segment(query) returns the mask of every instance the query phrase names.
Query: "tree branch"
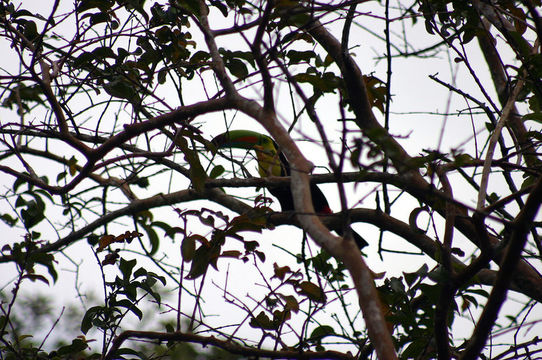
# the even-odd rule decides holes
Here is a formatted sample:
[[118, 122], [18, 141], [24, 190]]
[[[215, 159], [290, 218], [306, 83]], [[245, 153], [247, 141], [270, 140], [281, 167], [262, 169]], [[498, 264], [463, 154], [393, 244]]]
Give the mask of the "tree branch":
[[229, 353], [242, 355], [250, 357], [261, 357], [275, 359], [326, 359], [353, 360], [356, 358], [348, 353], [343, 353], [335, 351], [321, 351], [317, 352], [307, 351], [291, 351], [285, 350], [279, 351], [254, 348], [240, 345], [232, 341], [218, 339], [213, 336], [204, 336], [179, 332], [167, 332], [169, 333], [143, 331], [127, 330], [118, 335], [113, 341], [112, 345], [107, 354], [105, 355], [104, 360], [112, 360], [117, 358], [116, 352], [120, 349], [123, 343], [127, 340], [134, 339], [157, 340], [161, 342], [181, 342], [196, 343], [205, 346], [210, 345], [221, 348]]
[[532, 222], [542, 203], [542, 177], [539, 177], [535, 186], [531, 192], [523, 208], [510, 227], [511, 233], [508, 246], [506, 248], [496, 281], [481, 316], [478, 320], [470, 340], [465, 350], [459, 360], [464, 360], [477, 359], [485, 345], [496, 320], [503, 302], [505, 300], [510, 281], [513, 279], [513, 275], [521, 258], [521, 254], [527, 241], [527, 235], [532, 226]]

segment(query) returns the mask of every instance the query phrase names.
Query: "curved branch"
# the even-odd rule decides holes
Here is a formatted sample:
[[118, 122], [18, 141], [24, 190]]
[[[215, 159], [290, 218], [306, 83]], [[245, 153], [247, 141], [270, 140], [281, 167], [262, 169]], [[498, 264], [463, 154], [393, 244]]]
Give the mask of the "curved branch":
[[[345, 82], [347, 86], [352, 107], [356, 116], [356, 123], [367, 133], [377, 133], [380, 137], [373, 140], [382, 145], [398, 171], [410, 177], [409, 183], [405, 185], [409, 192], [419, 198], [424, 198], [426, 203], [432, 207], [444, 217], [446, 217], [446, 205], [439, 202], [432, 196], [436, 190], [416, 171], [408, 166], [410, 157], [395, 139], [389, 135], [377, 121], [370, 106], [360, 70], [351, 56], [343, 56], [340, 42], [328, 32], [318, 21], [314, 21], [312, 25], [307, 30], [333, 58], [341, 70]], [[516, 284], [527, 292], [536, 294], [540, 293], [541, 276], [525, 261], [521, 260], [517, 265], [517, 269], [513, 274]], [[472, 221], [467, 215], [463, 207], [454, 210], [459, 214], [455, 221], [455, 226], [470, 240], [478, 246], [475, 226]], [[495, 237], [490, 235], [489, 239], [494, 246], [501, 242]], [[499, 263], [503, 260], [502, 253], [497, 253], [496, 258]]]
[[[96, 229], [121, 217], [129, 215], [133, 215], [145, 210], [189, 201], [209, 199], [230, 209], [239, 213], [245, 213], [252, 209], [251, 207], [217, 189], [209, 189], [201, 193], [191, 190], [183, 190], [168, 194], [158, 194], [146, 199], [138, 199], [133, 201], [125, 207], [109, 213], [99, 218], [87, 225], [54, 242], [46, 244], [38, 249], [37, 252], [44, 253], [58, 251], [70, 245], [86, 236]], [[1, 256], [0, 263], [10, 262], [14, 260], [12, 256]]]
[[[141, 211], [194, 200], [208, 200], [213, 201], [239, 214], [250, 213], [254, 208], [218, 189], [208, 189], [203, 193], [197, 193], [191, 190], [184, 190], [168, 194], [159, 194], [149, 198], [134, 201], [123, 208], [110, 213], [71, 233], [63, 238], [48, 244], [39, 249], [40, 252], [48, 252], [57, 251], [71, 245], [105, 224], [124, 216], [135, 214]], [[433, 239], [414, 229], [409, 225], [397, 219], [378, 210], [358, 208], [349, 211], [353, 223], [359, 222], [370, 224], [399, 236], [418, 248], [428, 256], [438, 262], [440, 258], [440, 249], [438, 245]], [[220, 187], [227, 186], [231, 187], [248, 186], [262, 187], [272, 184], [288, 184], [289, 178], [278, 178], [272, 179], [255, 178], [251, 179], [238, 179], [208, 180], [208, 185]], [[509, 289], [522, 293], [542, 303], [542, 283], [534, 284], [530, 287], [518, 286], [514, 281]], [[269, 216], [268, 221], [274, 225], [289, 225], [300, 226], [289, 213], [274, 213]], [[483, 285], [492, 285], [496, 277], [495, 272], [487, 269], [482, 269], [470, 275], [477, 275]], [[342, 214], [321, 216], [320, 220], [326, 225], [342, 225]], [[333, 181], [333, 174], [312, 176], [319, 180]], [[459, 260], [453, 257], [454, 268], [459, 271], [466, 266]], [[6, 263], [14, 260], [9, 256], [4, 256], [0, 258], [0, 263]], [[170, 166], [174, 167], [179, 165], [162, 158]], [[377, 175], [392, 175], [390, 174], [373, 174]]]
[[73, 189], [82, 181], [90, 175], [97, 162], [105, 157], [111, 151], [116, 148], [125, 144], [130, 140], [142, 134], [170, 125], [188, 120], [200, 115], [216, 111], [224, 110], [232, 108], [232, 102], [225, 98], [219, 98], [200, 102], [190, 105], [180, 107], [173, 111], [160, 115], [148, 120], [126, 126], [123, 131], [109, 138], [87, 156], [87, 162], [82, 168], [80, 172], [67, 184], [63, 186], [58, 186], [50, 185], [38, 178], [27, 174], [22, 174], [4, 165], [0, 165], [0, 170], [16, 177], [21, 176], [29, 183], [45, 190], [52, 194], [61, 195], [66, 193]]
[[127, 330], [118, 335], [113, 341], [112, 346], [104, 358], [104, 360], [112, 360], [117, 358], [115, 354], [126, 340], [133, 339], [160, 340], [158, 341], [169, 342], [173, 341], [182, 342], [195, 343], [204, 346], [210, 345], [218, 347], [225, 350], [229, 353], [259, 358], [260, 357], [275, 359], [328, 359], [351, 360], [356, 358], [349, 353], [343, 353], [335, 351], [320, 351], [316, 352], [308, 351], [292, 351], [284, 350], [278, 351], [253, 348], [240, 345], [230, 340], [222, 340], [212, 336], [204, 336], [193, 334], [178, 332], [169, 333], [144, 331]]
[[[27, 68], [32, 75], [32, 79], [39, 85], [51, 107], [52, 111], [55, 115], [60, 132], [67, 143], [74, 148], [86, 156], [93, 150], [70, 135], [66, 118], [64, 112], [53, 91], [51, 85], [51, 76], [49, 72], [50, 67], [41, 56], [40, 52], [32, 42], [26, 38], [24, 34], [10, 24], [5, 17], [0, 17], [0, 21], [4, 27], [14, 34], [24, 44], [23, 46], [29, 49], [32, 53], [32, 61], [37, 61], [40, 67], [41, 77], [36, 72], [32, 63]], [[52, 17], [58, 5], [58, 0], [53, 6], [51, 17]], [[50, 20], [49, 19], [43, 31], [45, 32]], [[22, 60], [20, 64], [25, 64]]]
[[542, 202], [542, 177], [539, 177], [538, 181], [529, 196], [524, 207], [516, 218], [511, 227], [512, 231], [506, 251], [499, 270], [497, 279], [482, 313], [477, 323], [470, 340], [465, 350], [460, 359], [463, 360], [478, 359], [479, 355], [486, 343], [506, 296], [510, 281], [512, 281], [515, 270], [519, 264], [521, 258], [521, 254], [527, 241], [527, 235], [531, 229], [533, 220], [538, 212]]

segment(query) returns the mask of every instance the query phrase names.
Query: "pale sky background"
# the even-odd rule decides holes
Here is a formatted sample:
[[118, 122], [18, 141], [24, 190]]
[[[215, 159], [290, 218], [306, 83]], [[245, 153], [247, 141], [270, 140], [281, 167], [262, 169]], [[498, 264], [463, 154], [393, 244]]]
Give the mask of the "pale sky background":
[[[426, 112], [443, 112], [448, 109], [450, 113], [467, 108], [465, 101], [457, 95], [453, 95], [430, 79], [429, 75], [437, 74], [441, 80], [455, 84], [465, 92], [478, 96], [479, 92], [462, 64], [454, 64], [453, 59], [442, 54], [423, 61], [417, 58], [393, 58], [391, 134], [405, 137], [400, 141], [413, 157], [426, 149], [437, 149], [441, 129], [446, 126], [440, 149], [444, 152], [463, 144], [465, 149], [472, 148], [469, 143], [472, 138], [471, 119], [467, 116], [451, 115], [447, 117]], [[22, 288], [25, 293], [41, 293], [53, 295], [58, 306], [75, 301], [74, 284], [79, 284], [81, 293], [92, 292], [103, 298], [100, 272], [89, 245], [83, 240], [54, 256], [58, 262], [59, 281], [53, 286], [25, 281]], [[229, 290], [243, 298], [247, 293], [257, 299], [262, 280], [258, 273], [240, 261], [219, 260], [220, 272], [211, 270], [206, 281], [205, 309], [209, 309], [207, 320], [211, 324], [227, 324], [228, 314], [237, 311], [232, 307], [226, 307], [219, 289], [227, 283]], [[303, 269], [272, 243], [296, 253], [300, 251], [301, 230], [291, 226], [282, 226], [272, 231], [266, 231], [263, 235], [247, 233], [245, 238], [258, 240], [266, 253], [267, 261], [259, 267], [267, 274], [272, 274], [273, 261], [282, 266], [288, 264], [297, 269]], [[403, 272], [416, 271], [423, 261], [414, 255], [410, 257], [386, 252], [381, 260], [377, 253], [378, 232], [376, 228], [363, 224], [356, 224], [352, 226], [372, 244], [365, 250], [367, 263], [374, 272], [386, 272], [388, 276], [401, 276]], [[386, 62], [374, 60], [385, 53], [384, 43], [354, 25], [350, 45], [358, 45], [353, 50], [357, 63], [365, 74], [372, 73], [383, 81], [386, 77]], [[474, 40], [468, 46], [471, 63], [476, 65], [477, 74], [490, 93], [495, 94], [485, 63], [477, 48], [477, 44]], [[222, 114], [215, 114], [196, 119], [204, 135], [209, 139], [225, 130]], [[419, 49], [436, 43], [439, 39], [426, 33], [422, 19], [416, 25], [407, 29], [410, 42]], [[176, 174], [171, 187], [169, 175], [162, 178], [163, 183], [155, 184], [148, 191], [136, 190], [141, 198], [161, 192], [182, 190], [188, 183]], [[320, 146], [299, 140], [298, 145], [315, 165], [324, 166], [328, 163]], [[162, 240], [160, 250], [174, 263], [180, 263], [179, 245], [181, 240], [178, 236], [173, 243], [168, 237]], [[280, 118], [288, 120], [290, 105], [287, 86], [275, 87], [277, 103], [284, 102], [286, 106], [277, 106]], [[316, 110], [322, 119], [338, 119], [337, 102], [330, 98], [329, 103], [320, 102]], [[354, 204], [378, 184], [348, 185], [350, 206]], [[11, 279], [15, 276], [13, 264], [1, 264], [2, 280], [1, 286], [7, 294], [13, 286]], [[390, 234], [385, 234], [384, 247], [389, 248], [416, 251], [414, 247]], [[24, 230], [9, 228], [5, 223], [0, 223], [5, 240], [0, 240], [0, 244], [21, 240]], [[453, 326], [458, 338], [470, 336], [472, 321], [458, 318]], [[362, 17], [364, 26], [383, 36], [384, 21], [378, 18]], [[204, 99], [201, 85], [196, 78], [185, 99], [187, 103]], [[177, 221], [177, 216], [171, 208], [152, 209], [155, 220]], [[468, 188], [454, 188], [456, 197], [474, 206], [477, 195]], [[261, 131], [261, 126], [237, 113], [233, 128], [246, 128]], [[335, 211], [340, 209], [336, 188], [331, 184], [321, 185]], [[24, 1], [24, 7], [31, 7], [47, 16], [51, 1]], [[297, 140], [315, 134], [310, 122], [305, 118], [301, 120], [303, 134], [293, 134]], [[359, 12], [372, 12], [380, 16], [380, 6], [372, 1], [358, 6]], [[158, 94], [173, 108], [179, 105], [175, 95], [166, 93], [165, 88]], [[0, 60], [3, 69], [17, 69], [17, 58], [5, 57]], [[121, 232], [134, 229], [131, 219], [121, 219], [120, 223], [110, 229], [116, 228]], [[0, 122], [18, 121], [17, 114], [1, 109]], [[403, 220], [407, 220], [414, 203], [405, 201], [405, 214], [391, 213]], [[2, 174], [0, 184], [2, 190], [11, 188], [14, 179]], [[516, 307], [514, 299], [521, 305], [522, 295], [510, 293], [509, 309]], [[242, 44], [232, 46], [231, 38], [219, 38], [219, 46], [242, 48]], [[193, 307], [192, 299], [184, 295], [183, 311], [190, 312]], [[456, 231], [455, 246], [471, 248]], [[370, 194], [360, 206], [373, 207], [374, 194]], [[542, 319], [542, 309], [539, 304], [531, 314], [533, 318]], [[42, 239], [56, 239], [50, 227], [48, 231], [43, 231]], [[0, 213], [10, 211], [9, 205], [4, 200], [0, 204]], [[492, 178], [489, 189], [499, 188], [502, 184]], [[115, 274], [114, 267], [105, 267], [107, 276], [112, 278]], [[401, 22], [393, 22], [391, 28], [397, 32], [401, 31]], [[240, 189], [227, 192], [245, 194], [254, 189]], [[476, 122], [476, 129], [483, 129], [485, 118]], [[0, 41], [0, 50], [9, 51], [9, 45]], [[176, 205], [182, 209], [193, 207], [192, 203]], [[70, 9], [72, 1], [62, 1], [62, 6]], [[79, 274], [74, 274], [74, 262], [79, 264]], [[188, 29], [195, 35], [200, 36], [195, 26]], [[207, 202], [201, 202], [202, 206], [218, 208]], [[222, 25], [217, 21], [211, 24], [217, 29]], [[238, 335], [252, 331], [245, 328]], [[530, 338], [537, 332], [531, 328]], [[63, 26], [69, 29], [71, 23], [67, 22]], [[356, 307], [355, 296], [350, 299]], [[50, 169], [37, 169], [46, 173]], [[205, 50], [203, 43], [197, 43]], [[316, 172], [324, 172], [320, 167]], [[35, 121], [41, 120], [37, 115]]]

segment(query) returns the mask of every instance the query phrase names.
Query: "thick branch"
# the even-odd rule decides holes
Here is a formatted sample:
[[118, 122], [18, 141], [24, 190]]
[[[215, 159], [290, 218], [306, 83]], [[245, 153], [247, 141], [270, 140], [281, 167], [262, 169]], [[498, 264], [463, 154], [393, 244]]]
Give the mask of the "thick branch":
[[276, 141], [285, 155], [291, 167], [291, 189], [296, 212], [296, 217], [302, 227], [311, 237], [318, 244], [323, 247], [333, 256], [344, 263], [347, 267], [353, 279], [364, 318], [366, 322], [369, 336], [380, 359], [396, 359], [397, 357], [392, 339], [386, 324], [372, 275], [365, 264], [357, 247], [353, 241], [344, 241], [339, 237], [334, 236], [315, 214], [309, 184], [309, 174], [313, 165], [304, 157], [293, 140], [279, 122], [274, 114], [264, 110], [255, 102], [239, 98], [238, 105], [239, 109], [260, 122]]
[[503, 303], [506, 297], [510, 282], [521, 258], [521, 254], [527, 241], [527, 235], [531, 229], [533, 220], [537, 213], [542, 202], [542, 177], [540, 177], [528, 198], [524, 207], [511, 226], [512, 231], [495, 285], [480, 317], [465, 351], [461, 356], [461, 360], [477, 359], [480, 353], [484, 347], [497, 318]]
[[355, 359], [351, 354], [334, 351], [321, 351], [317, 352], [305, 351], [289, 351], [285, 350], [281, 351], [268, 350], [248, 347], [240, 345], [232, 341], [218, 339], [213, 336], [204, 336], [179, 332], [170, 333], [142, 331], [132, 331], [128, 330], [121, 333], [113, 340], [113, 344], [103, 360], [112, 360], [117, 358], [115, 354], [126, 340], [133, 339], [158, 340], [165, 342], [169, 342], [174, 341], [188, 343], [195, 343], [204, 346], [210, 345], [218, 347], [232, 354], [237, 354], [257, 358], [261, 357], [275, 359], [338, 359], [351, 360]]
[[123, 131], [111, 137], [90, 153], [88, 160], [81, 170], [69, 183], [64, 186], [58, 186], [50, 185], [38, 178], [28, 175], [22, 174], [6, 166], [0, 165], [0, 170], [14, 176], [22, 176], [29, 183], [45, 190], [52, 194], [62, 195], [68, 192], [75, 188], [79, 183], [89, 176], [98, 161], [102, 160], [110, 151], [125, 144], [134, 138], [140, 135], [172, 124], [179, 123], [203, 114], [226, 109], [231, 108], [231, 102], [224, 98], [219, 98], [180, 107], [173, 111], [153, 118], [145, 121], [126, 126]]
[[[236, 199], [223, 193], [220, 189], [209, 189], [202, 193], [191, 190], [183, 190], [168, 194], [158, 194], [149, 198], [135, 200], [123, 208], [111, 212], [104, 215], [87, 225], [54, 242], [42, 246], [38, 251], [42, 253], [54, 252], [62, 249], [81, 239], [96, 229], [121, 217], [130, 215], [134, 215], [142, 211], [163, 206], [173, 205], [178, 203], [204, 199], [208, 199], [240, 213], [245, 213], [251, 210], [251, 207]], [[0, 258], [0, 263], [9, 262], [15, 260], [10, 256], [4, 256]]]
[[[409, 183], [402, 187], [418, 198], [424, 198], [426, 203], [432, 207], [444, 217], [446, 217], [446, 205], [439, 203], [433, 196], [436, 190], [429, 184], [425, 180], [419, 173], [408, 166], [410, 157], [394, 138], [387, 133], [377, 121], [371, 110], [361, 72], [351, 56], [344, 56], [341, 51], [341, 43], [328, 32], [318, 21], [314, 21], [311, 27], [307, 30], [333, 58], [341, 70], [345, 82], [347, 86], [352, 107], [356, 115], [356, 122], [365, 133], [380, 135], [374, 141], [382, 146], [393, 163], [400, 173], [405, 172], [410, 178]], [[539, 293], [538, 288], [542, 280], [539, 275], [526, 263], [522, 261], [518, 264], [517, 270], [514, 275], [518, 285], [532, 293]], [[460, 208], [453, 210], [462, 215], [456, 218], [455, 225], [467, 238], [477, 244], [475, 227], [471, 219], [466, 216], [464, 209]], [[494, 237], [490, 237], [491, 244], [496, 245], [500, 242]], [[501, 254], [496, 254], [497, 262], [502, 259]]]

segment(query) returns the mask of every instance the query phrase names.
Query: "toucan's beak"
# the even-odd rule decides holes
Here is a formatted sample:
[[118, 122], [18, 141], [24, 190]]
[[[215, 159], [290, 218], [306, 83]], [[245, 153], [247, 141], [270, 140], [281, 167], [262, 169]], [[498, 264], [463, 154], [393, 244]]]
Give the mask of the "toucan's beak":
[[280, 160], [279, 153], [275, 144], [269, 136], [250, 130], [232, 130], [219, 135], [212, 140], [217, 149], [224, 148], [233, 148], [244, 149], [248, 151], [254, 150], [258, 163], [258, 173], [263, 177], [272, 175], [277, 176], [288, 173], [282, 169], [287, 167], [287, 164], [283, 165]]
[[260, 143], [260, 139], [261, 135], [257, 133], [251, 131], [245, 130], [233, 130], [221, 134], [212, 139], [212, 143], [216, 146], [217, 149], [230, 147], [231, 148], [238, 148], [251, 150], [255, 146]]

